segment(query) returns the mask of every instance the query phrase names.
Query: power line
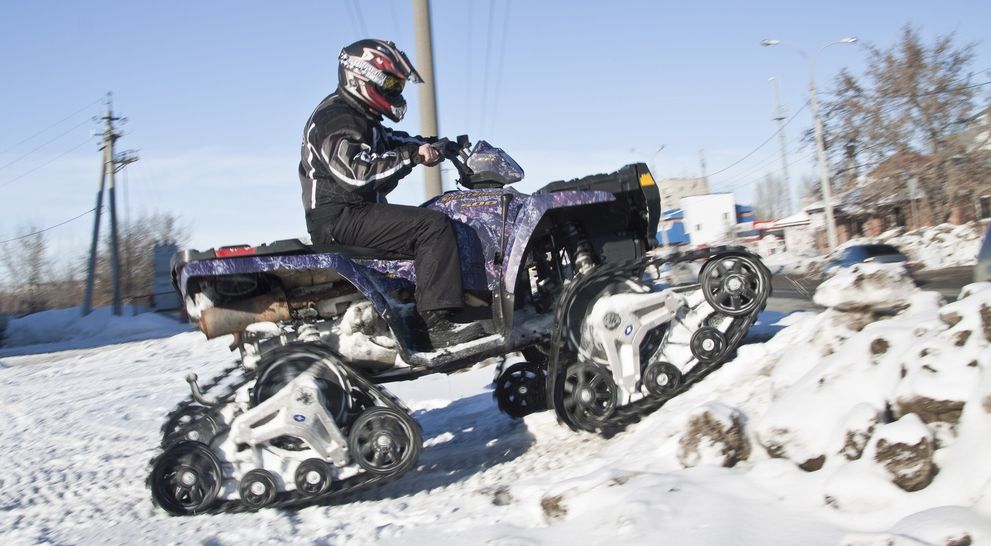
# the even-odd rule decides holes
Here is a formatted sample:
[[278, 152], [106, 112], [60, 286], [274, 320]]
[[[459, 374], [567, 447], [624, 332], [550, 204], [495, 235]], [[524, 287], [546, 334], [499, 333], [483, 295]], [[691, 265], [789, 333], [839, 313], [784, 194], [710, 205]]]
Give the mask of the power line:
[[14, 164], [44, 147], [68, 134], [74, 130], [87, 123], [92, 122], [92, 119], [87, 119], [82, 122], [74, 126], [62, 133], [58, 135], [16, 158], [1, 166], [0, 167], [0, 171]]
[[505, 0], [505, 6], [499, 55], [499, 59], [497, 64], [495, 88], [492, 110], [492, 120], [489, 132], [494, 135], [494, 128], [496, 120], [498, 119], [497, 114], [498, 110], [504, 60], [505, 55], [506, 39], [508, 31], [509, 12], [510, 8], [511, 0]]
[[4, 244], [23, 239], [57, 228], [76, 220], [96, 211], [96, 207], [93, 208], [74, 217], [43, 229], [27, 234], [0, 242], [0, 244]]
[[388, 0], [389, 5], [395, 33], [396, 33], [395, 42], [400, 43], [405, 43], [404, 34], [399, 23], [399, 19], [395, 4], [395, 0]]
[[[899, 93], [893, 94], [870, 94], [866, 93], [862, 95], [862, 99], [907, 99], [924, 97], [947, 93], [951, 93], [991, 85], [991, 81], [986, 81], [953, 88], [937, 89], [925, 92], [912, 94], [903, 94]], [[832, 95], [839, 95], [833, 91]]]
[[368, 37], [368, 34], [363, 15], [360, 3], [358, 0], [349, 0], [353, 3], [357, 20], [359, 24], [359, 27], [362, 33], [362, 38]]
[[87, 109], [103, 100], [103, 98], [101, 97], [60, 120], [31, 135], [16, 143], [0, 151], [0, 154], [5, 153], [38, 136], [57, 126]]
[[803, 111], [809, 105], [807, 100], [779, 129], [774, 132], [755, 148], [741, 158], [724, 168], [709, 174], [708, 176], [711, 177], [725, 172], [744, 161], [758, 151], [775, 137]]
[[487, 100], [490, 69], [491, 47], [495, 6], [494, 0], [490, 0], [489, 5], [489, 14], [486, 44], [482, 95], [481, 116], [481, 127], [480, 131], [484, 134], [485, 130], [485, 113], [487, 109]]
[[[731, 193], [737, 190], [754, 184], [763, 180], [766, 177], [757, 177], [749, 181], [731, 185], [726, 188], [727, 192]], [[787, 164], [787, 166], [790, 167], [800, 162], [813, 159], [817, 155], [816, 151], [810, 154], [799, 158]], [[777, 170], [769, 171], [764, 175], [772, 175], [777, 174], [783, 171], [785, 167], [779, 167]]]
[[472, 47], [473, 43], [472, 38], [473, 9], [472, 11], [473, 2], [465, 2], [467, 9], [467, 17], [466, 32], [467, 42], [465, 50], [466, 52], [466, 74], [464, 87], [466, 92], [466, 118], [465, 125], [470, 131], [470, 123], [472, 106], [471, 95], [471, 85], [472, 79], [471, 75], [472, 59]]
[[54, 157], [48, 161], [16, 177], [15, 177], [0, 185], [0, 189], [4, 188], [12, 183], [25, 177], [58, 160], [86, 144], [90, 142], [95, 137], [91, 136], [79, 144]]
[[358, 40], [366, 38], [365, 36], [358, 33], [360, 29], [354, 12], [354, 7], [350, 0], [345, 0], [344, 3], [346, 9], [351, 23], [352, 30]]

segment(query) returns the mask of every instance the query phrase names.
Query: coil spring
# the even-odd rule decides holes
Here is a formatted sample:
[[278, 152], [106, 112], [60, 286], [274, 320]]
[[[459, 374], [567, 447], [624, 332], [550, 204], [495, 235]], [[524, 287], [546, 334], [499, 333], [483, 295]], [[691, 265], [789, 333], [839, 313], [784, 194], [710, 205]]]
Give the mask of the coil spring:
[[573, 249], [574, 262], [576, 269], [575, 273], [583, 273], [588, 271], [594, 267], [595, 263], [591, 248], [586, 238], [584, 237], [580, 228], [576, 223], [567, 223], [564, 227], [564, 233], [566, 241], [569, 247]]

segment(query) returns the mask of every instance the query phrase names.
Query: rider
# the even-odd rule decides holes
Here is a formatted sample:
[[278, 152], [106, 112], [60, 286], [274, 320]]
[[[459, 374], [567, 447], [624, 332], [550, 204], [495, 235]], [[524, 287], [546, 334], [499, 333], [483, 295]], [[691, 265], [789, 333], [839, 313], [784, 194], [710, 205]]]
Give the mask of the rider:
[[482, 336], [480, 324], [458, 324], [449, 319], [464, 306], [459, 255], [454, 232], [449, 218], [440, 212], [426, 208], [386, 204], [385, 196], [417, 165], [434, 166], [443, 159], [426, 138], [392, 130], [381, 125], [382, 115], [398, 123], [406, 112], [406, 103], [401, 93], [406, 82], [421, 83], [421, 78], [405, 54], [389, 41], [364, 39], [345, 47], [339, 57], [339, 87], [317, 106], [305, 125], [299, 170], [307, 227], [315, 246], [334, 244], [359, 246], [414, 256], [416, 275], [416, 307], [426, 326], [430, 343], [435, 348], [466, 342]]

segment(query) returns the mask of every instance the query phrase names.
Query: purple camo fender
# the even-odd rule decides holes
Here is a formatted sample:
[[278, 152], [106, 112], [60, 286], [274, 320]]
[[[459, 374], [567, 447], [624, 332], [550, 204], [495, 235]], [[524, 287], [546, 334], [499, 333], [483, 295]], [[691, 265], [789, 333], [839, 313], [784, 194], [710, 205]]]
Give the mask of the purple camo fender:
[[333, 270], [350, 282], [369, 299], [380, 314], [384, 313], [388, 307], [385, 295], [394, 290], [409, 285], [408, 280], [391, 277], [357, 263], [349, 257], [337, 253], [279, 256], [264, 256], [231, 258], [219, 260], [206, 260], [190, 262], [182, 268], [179, 285], [184, 299], [187, 294], [187, 283], [193, 277], [260, 273], [277, 271]]

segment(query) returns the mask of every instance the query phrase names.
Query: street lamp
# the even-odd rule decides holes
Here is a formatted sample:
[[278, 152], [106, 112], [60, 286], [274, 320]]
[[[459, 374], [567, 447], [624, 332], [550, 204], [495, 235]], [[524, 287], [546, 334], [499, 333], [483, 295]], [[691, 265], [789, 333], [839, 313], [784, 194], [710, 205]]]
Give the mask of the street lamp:
[[809, 62], [809, 83], [810, 101], [814, 121], [817, 150], [826, 221], [827, 238], [830, 251], [836, 247], [838, 243], [833, 212], [832, 195], [825, 150], [822, 124], [819, 113], [819, 104], [814, 79], [815, 63], [819, 54], [828, 47], [835, 45], [852, 44], [858, 40], [854, 37], [847, 37], [840, 40], [827, 44], [818, 50], [811, 60], [804, 50], [776, 39], [761, 39], [761, 45], [766, 47], [780, 45], [791, 47], [799, 52], [805, 60]]

